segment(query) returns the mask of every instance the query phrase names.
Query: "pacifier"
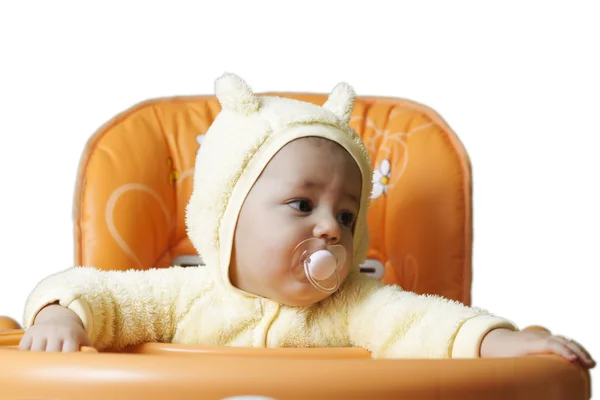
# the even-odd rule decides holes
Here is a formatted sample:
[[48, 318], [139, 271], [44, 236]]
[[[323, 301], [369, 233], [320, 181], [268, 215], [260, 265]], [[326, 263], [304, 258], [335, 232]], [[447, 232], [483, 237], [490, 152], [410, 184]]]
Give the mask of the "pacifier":
[[345, 261], [346, 255], [346, 251], [344, 247], [340, 245], [324, 245], [323, 239], [314, 238], [302, 241], [294, 250], [292, 256], [292, 273], [299, 281], [303, 281], [305, 277], [316, 289], [329, 294], [334, 292], [340, 287], [340, 281], [339, 272]]

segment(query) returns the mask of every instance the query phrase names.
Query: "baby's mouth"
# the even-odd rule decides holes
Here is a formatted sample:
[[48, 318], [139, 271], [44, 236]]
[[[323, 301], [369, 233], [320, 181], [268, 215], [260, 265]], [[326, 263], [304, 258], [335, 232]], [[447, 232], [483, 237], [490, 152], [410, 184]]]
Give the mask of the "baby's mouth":
[[340, 245], [334, 245], [326, 246], [322, 240], [316, 238], [312, 238], [303, 241], [296, 247], [292, 254], [292, 273], [297, 280], [303, 283], [310, 283], [313, 287], [322, 292], [329, 294], [333, 293], [340, 287], [340, 270], [344, 263], [346, 255], [345, 248]]

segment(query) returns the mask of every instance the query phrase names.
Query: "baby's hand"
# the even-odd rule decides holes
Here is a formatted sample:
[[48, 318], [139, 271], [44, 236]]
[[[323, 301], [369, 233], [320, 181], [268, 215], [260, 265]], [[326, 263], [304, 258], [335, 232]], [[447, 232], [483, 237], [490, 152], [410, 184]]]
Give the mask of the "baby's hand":
[[20, 350], [42, 351], [55, 352], [74, 352], [79, 350], [80, 346], [91, 346], [90, 341], [86, 334], [82, 323], [80, 319], [75, 313], [68, 309], [59, 305], [49, 305], [40, 311], [37, 316], [34, 323], [26, 332], [20, 342], [19, 347]]
[[481, 357], [485, 358], [490, 357], [517, 357], [529, 355], [552, 353], [559, 355], [571, 362], [578, 361], [584, 368], [594, 368], [595, 362], [585, 348], [578, 343], [574, 341], [561, 336], [551, 335], [544, 331], [535, 330], [527, 331], [513, 331], [506, 329], [495, 329], [488, 333], [484, 338], [481, 345], [480, 352]]

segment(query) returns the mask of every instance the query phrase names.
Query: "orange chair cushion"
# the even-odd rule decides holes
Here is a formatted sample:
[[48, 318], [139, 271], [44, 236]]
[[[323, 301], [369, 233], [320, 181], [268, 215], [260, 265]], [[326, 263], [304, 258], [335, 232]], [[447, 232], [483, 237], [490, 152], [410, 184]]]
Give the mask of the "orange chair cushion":
[[[202, 137], [220, 110], [220, 105], [214, 96], [157, 99], [141, 103], [115, 117], [97, 131], [88, 142], [80, 161], [74, 203], [75, 264], [120, 270], [170, 266], [178, 256], [196, 254], [186, 235], [184, 209], [191, 194], [195, 156]], [[472, 233], [471, 206], [471, 172], [468, 157], [457, 136], [433, 110], [408, 100], [385, 98], [358, 97], [350, 124], [363, 138], [371, 154], [377, 178], [369, 219], [371, 241], [368, 266], [386, 283], [398, 283], [406, 289], [420, 293], [438, 294], [470, 305]], [[323, 105], [327, 96], [321, 94], [273, 93]]]

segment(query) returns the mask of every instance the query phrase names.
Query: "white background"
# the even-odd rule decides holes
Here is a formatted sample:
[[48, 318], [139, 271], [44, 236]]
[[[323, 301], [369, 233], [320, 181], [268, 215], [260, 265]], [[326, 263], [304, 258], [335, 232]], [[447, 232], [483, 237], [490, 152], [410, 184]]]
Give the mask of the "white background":
[[[472, 159], [474, 179], [474, 304], [515, 321], [521, 327], [536, 323], [577, 339], [600, 359], [597, 301], [600, 227], [600, 130], [598, 118], [600, 107], [600, 11], [592, 2], [383, 2], [375, 0], [339, 3], [307, 0], [291, 2], [247, 2], [239, 6], [226, 1], [150, 3], [70, 2], [2, 2], [0, 8], [0, 313], [20, 320], [26, 297], [40, 279], [73, 264], [71, 210], [76, 171], [85, 142], [99, 126], [119, 112], [143, 100], [163, 96], [213, 93], [213, 80], [226, 70], [244, 77], [255, 90], [327, 92], [341, 79], [352, 83], [359, 95], [378, 95], [410, 98], [436, 109], [459, 135]], [[599, 376], [594, 369], [595, 392], [600, 391]]]

